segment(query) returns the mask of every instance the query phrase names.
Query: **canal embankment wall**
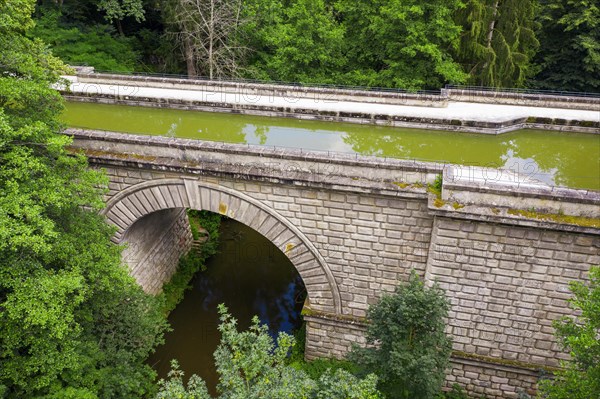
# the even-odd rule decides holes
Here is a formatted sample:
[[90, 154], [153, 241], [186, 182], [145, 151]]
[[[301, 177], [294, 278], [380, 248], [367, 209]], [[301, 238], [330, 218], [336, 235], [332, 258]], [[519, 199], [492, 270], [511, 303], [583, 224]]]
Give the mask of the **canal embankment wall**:
[[[439, 93], [418, 93], [340, 89], [325, 87], [310, 87], [241, 82], [234, 82], [91, 73], [81, 73], [71, 79], [70, 90], [62, 90], [66, 100], [114, 104], [154, 107], [292, 118], [426, 129], [470, 132], [488, 134], [499, 134], [526, 128], [600, 134], [600, 97], [583, 97], [485, 91], [473, 91], [454, 89], [444, 89]], [[485, 109], [464, 113], [465, 108], [477, 108], [477, 104], [485, 106], [519, 106], [508, 109]], [[540, 112], [545, 108], [556, 108], [552, 113]], [[439, 111], [432, 113], [422, 113], [427, 108]], [[573, 113], [578, 110], [585, 111], [586, 115]], [[442, 112], [450, 107], [454, 109], [450, 112]]]
[[[367, 308], [415, 270], [430, 284], [438, 283], [445, 291], [451, 306], [447, 329], [453, 340], [452, 369], [448, 373], [447, 383], [460, 382], [471, 394], [496, 399], [518, 397], [519, 390], [533, 395], [538, 379], [560, 366], [560, 360], [569, 358], [553, 337], [552, 321], [574, 313], [568, 306], [570, 280], [586, 280], [590, 266], [600, 264], [600, 192], [549, 187], [507, 171], [374, 158], [355, 155], [330, 154], [160, 137], [135, 136], [109, 132], [69, 130], [74, 139], [73, 148], [85, 151], [94, 167], [104, 168], [110, 179], [106, 217], [117, 227], [116, 242], [125, 242], [130, 228], [159, 209], [207, 209], [234, 218], [264, 234], [288, 256], [302, 277], [310, 297], [304, 311], [307, 324], [306, 358], [345, 355], [353, 343], [363, 344]], [[433, 193], [431, 187], [440, 173], [443, 177], [440, 193]]]
[[508, 89], [496, 90], [492, 88], [466, 88], [455, 87], [449, 88], [441, 89], [441, 96], [446, 98], [450, 101], [463, 102], [485, 103], [526, 106], [566, 109], [572, 109], [591, 110], [600, 112], [600, 95], [590, 93], [546, 92], [528, 92], [527, 90], [515, 91]]

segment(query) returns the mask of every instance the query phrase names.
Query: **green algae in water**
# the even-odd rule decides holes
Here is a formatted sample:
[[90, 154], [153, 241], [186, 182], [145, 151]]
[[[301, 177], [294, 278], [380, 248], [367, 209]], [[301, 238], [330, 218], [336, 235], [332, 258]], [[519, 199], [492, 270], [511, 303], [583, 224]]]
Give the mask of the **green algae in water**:
[[159, 135], [224, 142], [299, 148], [314, 150], [353, 153], [383, 157], [496, 168], [506, 168], [518, 172], [531, 179], [562, 186], [600, 190], [600, 135], [534, 130], [525, 130], [499, 135], [490, 135], [400, 128], [344, 123], [265, 117], [156, 108], [74, 102], [68, 102], [62, 120], [71, 127], [118, 131], [136, 134]]

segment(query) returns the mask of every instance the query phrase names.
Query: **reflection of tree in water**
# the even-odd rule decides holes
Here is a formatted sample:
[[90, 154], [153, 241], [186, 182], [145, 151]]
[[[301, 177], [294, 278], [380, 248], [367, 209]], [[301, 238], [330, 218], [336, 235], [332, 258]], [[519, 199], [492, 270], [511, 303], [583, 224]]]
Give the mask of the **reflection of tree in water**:
[[211, 141], [237, 143], [246, 143], [246, 136], [244, 129], [248, 123], [237, 115], [233, 115], [225, 119], [221, 114], [202, 113], [198, 112], [190, 115], [183, 123], [178, 131], [178, 137], [185, 137]]
[[270, 126], [261, 125], [259, 126], [255, 126], [254, 133], [255, 137], [258, 138], [259, 142], [260, 145], [264, 145], [266, 143], [270, 130]]
[[344, 142], [352, 147], [354, 151], [360, 154], [402, 159], [412, 159], [436, 162], [444, 162], [482, 166], [487, 166], [492, 164], [501, 165], [501, 159], [504, 149], [500, 146], [498, 137], [490, 137], [478, 134], [474, 134], [406, 129], [399, 129], [375, 127], [370, 130], [348, 130], [344, 138]]
[[343, 140], [360, 154], [403, 159], [412, 159], [496, 168], [509, 168], [534, 178], [545, 173], [555, 184], [599, 189], [600, 181], [600, 138], [590, 135], [558, 132], [525, 130], [493, 136], [489, 135], [402, 129], [394, 129], [394, 134], [377, 127], [368, 132], [349, 130]]
[[[518, 158], [524, 160], [533, 160], [538, 172], [553, 173], [554, 184], [585, 188], [600, 189], [600, 138], [584, 134], [543, 131], [525, 131], [507, 134], [507, 139], [510, 143], [511, 153], [507, 152], [507, 157]], [[524, 167], [529, 168], [535, 167], [529, 164]], [[529, 173], [532, 169], [528, 169], [525, 173]]]
[[267, 323], [272, 331], [290, 331], [299, 326], [303, 301], [296, 302], [297, 297], [301, 297], [304, 287], [300, 277], [288, 258], [267, 239], [248, 227], [231, 220], [222, 222], [220, 252], [208, 261], [206, 272], [198, 274], [194, 287], [206, 295], [202, 305], [205, 310], [214, 309], [220, 303], [226, 303], [233, 315], [238, 318], [241, 326], [248, 326], [252, 315], [258, 315], [262, 322]]

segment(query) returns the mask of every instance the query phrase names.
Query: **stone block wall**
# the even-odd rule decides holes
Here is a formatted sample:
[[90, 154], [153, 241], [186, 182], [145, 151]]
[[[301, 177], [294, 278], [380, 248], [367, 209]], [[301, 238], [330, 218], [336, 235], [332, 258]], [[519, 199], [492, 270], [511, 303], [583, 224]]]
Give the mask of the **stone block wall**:
[[[307, 186], [290, 187], [266, 182], [259, 183], [222, 178], [200, 178], [199, 181], [220, 185], [246, 194], [275, 210], [303, 232], [325, 258], [339, 288], [343, 314], [358, 317], [365, 317], [368, 306], [376, 301], [382, 293], [393, 291], [398, 282], [406, 279], [412, 268], [423, 274], [426, 266], [433, 219], [428, 213], [426, 196], [422, 194], [415, 198], [379, 198], [374, 195], [358, 195], [354, 193], [325, 191]], [[113, 196], [120, 192], [141, 182], [176, 177], [175, 173], [153, 172], [122, 168], [106, 168], [110, 179], [109, 196]]]
[[190, 250], [193, 238], [185, 209], [177, 208], [175, 209], [168, 209], [150, 214], [136, 222], [127, 232], [123, 240], [127, 246], [123, 253], [123, 260], [129, 268], [131, 274], [147, 293], [156, 294], [161, 292], [163, 284], [169, 281], [177, 268], [180, 257]]
[[333, 319], [324, 317], [305, 315], [304, 319], [306, 323], [306, 336], [305, 359], [312, 360], [319, 358], [343, 358], [350, 351], [353, 344], [362, 345], [366, 344], [365, 335], [366, 328], [364, 324], [353, 320]]
[[473, 354], [523, 363], [557, 367], [560, 359], [566, 359], [566, 355], [558, 348], [553, 336], [552, 321], [570, 313], [567, 300], [570, 296], [568, 281], [584, 280], [590, 265], [600, 264], [600, 236], [496, 224], [485, 222], [435, 217], [427, 275], [427, 279], [437, 281], [450, 298], [452, 309], [449, 315], [448, 331], [454, 338], [454, 350]]
[[452, 366], [451, 374], [448, 374], [446, 381], [448, 390], [454, 384], [461, 385], [472, 396], [476, 398], [484, 397], [490, 399], [519, 398], [519, 394], [522, 393], [535, 397], [539, 378], [544, 374], [539, 371], [500, 365], [498, 364], [485, 366], [480, 362], [458, 357], [454, 357], [451, 362]]

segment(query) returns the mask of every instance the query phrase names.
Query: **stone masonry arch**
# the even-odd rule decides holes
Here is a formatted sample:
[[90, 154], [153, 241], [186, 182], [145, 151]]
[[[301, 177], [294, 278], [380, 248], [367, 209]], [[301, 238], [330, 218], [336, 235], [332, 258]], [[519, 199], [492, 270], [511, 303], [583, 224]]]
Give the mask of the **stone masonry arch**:
[[102, 212], [110, 223], [116, 226], [117, 230], [113, 238], [116, 243], [121, 243], [127, 231], [138, 220], [157, 211], [180, 208], [186, 208], [198, 210], [205, 210], [225, 215], [252, 228], [267, 238], [286, 254], [303, 279], [307, 291], [311, 309], [338, 314], [342, 314], [340, 293], [334, 277], [326, 261], [307, 237], [287, 219], [274, 210], [259, 201], [233, 189], [185, 177], [154, 180], [138, 183], [120, 192], [111, 198]]

